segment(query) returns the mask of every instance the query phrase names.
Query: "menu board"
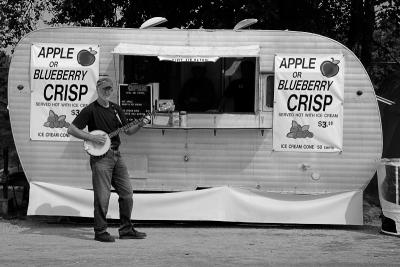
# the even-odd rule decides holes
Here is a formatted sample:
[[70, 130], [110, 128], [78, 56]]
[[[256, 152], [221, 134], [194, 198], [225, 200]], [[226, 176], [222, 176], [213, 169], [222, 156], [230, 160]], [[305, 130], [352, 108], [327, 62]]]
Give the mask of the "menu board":
[[145, 115], [150, 112], [152, 108], [151, 103], [151, 85], [135, 84], [120, 84], [119, 89], [119, 103], [129, 123], [134, 120], [142, 118]]

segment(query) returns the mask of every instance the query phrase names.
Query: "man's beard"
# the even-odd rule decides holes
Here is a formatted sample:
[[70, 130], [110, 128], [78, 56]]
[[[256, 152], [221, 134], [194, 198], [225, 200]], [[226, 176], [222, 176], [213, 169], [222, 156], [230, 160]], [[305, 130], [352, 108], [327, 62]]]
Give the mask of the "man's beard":
[[108, 96], [104, 95], [100, 95], [100, 98], [105, 101], [110, 101], [111, 97], [111, 95]]

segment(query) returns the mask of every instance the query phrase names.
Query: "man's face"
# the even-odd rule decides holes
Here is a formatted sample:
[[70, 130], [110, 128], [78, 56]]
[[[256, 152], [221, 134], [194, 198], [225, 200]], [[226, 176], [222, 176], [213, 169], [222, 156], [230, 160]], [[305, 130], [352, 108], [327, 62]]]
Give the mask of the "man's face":
[[96, 91], [98, 91], [98, 96], [102, 99], [106, 101], [108, 101], [110, 98], [113, 92], [113, 87], [111, 86], [107, 86], [109, 87], [105, 87], [100, 89], [100, 88]]

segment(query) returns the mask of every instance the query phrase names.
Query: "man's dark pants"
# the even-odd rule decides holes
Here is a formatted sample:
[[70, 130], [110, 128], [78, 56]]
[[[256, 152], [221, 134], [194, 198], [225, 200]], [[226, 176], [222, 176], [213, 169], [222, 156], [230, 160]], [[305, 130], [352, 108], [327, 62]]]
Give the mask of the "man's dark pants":
[[97, 235], [107, 231], [107, 225], [106, 216], [108, 211], [109, 201], [111, 193], [111, 186], [113, 186], [119, 196], [118, 202], [119, 202], [120, 223], [119, 234], [122, 235], [132, 231], [131, 215], [133, 207], [133, 190], [129, 180], [129, 176], [128, 171], [119, 151], [115, 151], [110, 149], [103, 157], [91, 157], [90, 164], [92, 171], [92, 179], [94, 194], [94, 230]]

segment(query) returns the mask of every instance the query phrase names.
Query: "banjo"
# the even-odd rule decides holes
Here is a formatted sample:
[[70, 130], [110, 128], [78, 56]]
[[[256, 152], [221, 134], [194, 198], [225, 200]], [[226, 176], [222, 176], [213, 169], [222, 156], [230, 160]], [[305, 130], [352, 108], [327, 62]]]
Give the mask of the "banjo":
[[97, 135], [103, 135], [107, 138], [104, 144], [96, 143], [94, 142], [89, 140], [85, 140], [83, 144], [84, 149], [89, 155], [94, 156], [103, 156], [110, 149], [111, 145], [111, 138], [117, 135], [122, 131], [126, 130], [132, 126], [136, 125], [144, 121], [147, 123], [150, 122], [150, 119], [153, 114], [154, 113], [148, 113], [140, 119], [136, 119], [122, 127], [121, 127], [114, 131], [108, 134], [105, 132], [101, 130], [94, 130], [90, 132], [90, 134]]

